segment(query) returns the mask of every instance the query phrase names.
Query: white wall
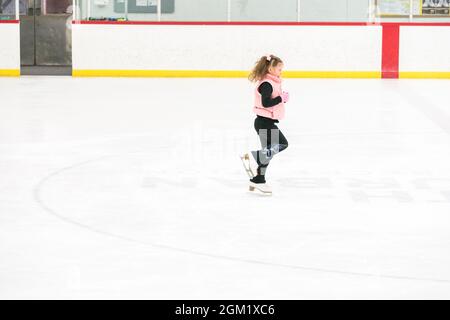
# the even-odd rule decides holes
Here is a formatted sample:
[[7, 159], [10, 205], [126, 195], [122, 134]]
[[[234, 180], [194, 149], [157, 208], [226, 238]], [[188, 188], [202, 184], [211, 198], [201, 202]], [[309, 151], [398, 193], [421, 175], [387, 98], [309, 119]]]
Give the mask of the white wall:
[[[300, 13], [301, 21], [367, 21], [368, 11], [368, 0], [300, 0]], [[284, 0], [280, 1], [268, 0], [231, 0], [231, 21], [297, 21], [298, 0]], [[227, 21], [227, 0], [175, 0], [175, 12], [162, 15], [162, 21]], [[95, 0], [91, 0], [91, 13], [92, 17], [123, 17], [124, 13], [114, 13], [114, 0], [108, 0], [108, 4], [100, 6], [95, 4]], [[129, 20], [152, 21], [158, 20], [156, 14], [129, 14]], [[81, 0], [83, 8], [83, 18], [87, 11], [87, 0]]]
[[16, 70], [20, 69], [20, 27], [18, 23], [0, 23], [0, 70]]
[[[207, 21], [227, 21], [227, 0], [175, 0], [175, 11], [172, 13], [162, 15], [162, 20], [179, 21], [196, 21], [200, 20]], [[95, 1], [91, 0], [91, 16], [96, 18], [103, 17], [124, 17], [125, 13], [118, 13], [114, 12], [114, 0], [109, 0], [107, 6], [100, 6], [95, 4]], [[128, 18], [135, 21], [139, 20], [144, 21], [157, 21], [157, 14], [146, 14], [142, 13], [138, 14], [129, 13]], [[86, 16], [87, 10], [87, 0], [83, 0], [83, 17]]]
[[298, 19], [298, 0], [285, 0], [281, 1], [265, 0], [233, 0], [230, 2], [231, 16], [231, 21], [287, 21], [296, 22]]
[[399, 72], [450, 72], [450, 26], [400, 26], [400, 42], [399, 65]]
[[364, 22], [368, 20], [368, 16], [369, 4], [367, 0], [300, 0], [300, 15], [301, 21], [339, 21], [343, 22], [354, 21], [362, 21]]
[[381, 26], [253, 26], [181, 25], [108, 25], [76, 24], [73, 28], [73, 69], [84, 70], [240, 70], [249, 70], [260, 56], [266, 53], [272, 53], [281, 57], [285, 62], [285, 70], [320, 71], [381, 71], [381, 47], [382, 31]]

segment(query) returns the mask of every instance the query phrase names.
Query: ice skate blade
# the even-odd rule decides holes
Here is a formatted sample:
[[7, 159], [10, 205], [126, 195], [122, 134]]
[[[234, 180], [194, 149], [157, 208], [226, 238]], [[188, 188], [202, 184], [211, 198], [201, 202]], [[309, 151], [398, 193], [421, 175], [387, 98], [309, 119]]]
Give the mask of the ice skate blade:
[[255, 175], [252, 169], [251, 170], [250, 159], [248, 153], [245, 154], [240, 156], [240, 158], [242, 162], [244, 168], [246, 172], [250, 179], [254, 177]]

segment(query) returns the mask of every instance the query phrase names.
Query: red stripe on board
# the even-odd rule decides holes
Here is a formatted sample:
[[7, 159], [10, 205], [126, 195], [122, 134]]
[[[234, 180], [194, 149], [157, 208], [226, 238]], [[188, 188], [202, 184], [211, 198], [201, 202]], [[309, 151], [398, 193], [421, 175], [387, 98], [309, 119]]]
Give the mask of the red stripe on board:
[[399, 74], [399, 25], [384, 25], [382, 33], [382, 78], [398, 78]]
[[162, 22], [154, 21], [101, 21], [99, 20], [87, 21], [81, 20], [83, 21], [72, 21], [73, 24], [113, 24], [136, 25], [229, 25], [270, 26], [365, 26], [369, 24], [365, 23], [354, 23], [328, 22], [229, 22], [219, 21], [215, 22], [195, 21], [160, 21]]
[[444, 26], [450, 26], [450, 23], [411, 23], [407, 22], [397, 23], [392, 22], [386, 23], [374, 23], [352, 22], [241, 22], [211, 21], [160, 21], [162, 22], [154, 21], [98, 21], [100, 20], [88, 21], [83, 20], [81, 21], [72, 21], [73, 24], [103, 24], [136, 25], [226, 25], [271, 26], [379, 26]]
[[450, 26], [450, 23], [446, 22], [436, 23], [416, 22], [402, 22], [398, 23], [390, 22], [386, 22], [384, 23], [379, 23], [383, 26]]
[[4, 23], [7, 24], [12, 24], [19, 23], [19, 20], [0, 20], [0, 24]]

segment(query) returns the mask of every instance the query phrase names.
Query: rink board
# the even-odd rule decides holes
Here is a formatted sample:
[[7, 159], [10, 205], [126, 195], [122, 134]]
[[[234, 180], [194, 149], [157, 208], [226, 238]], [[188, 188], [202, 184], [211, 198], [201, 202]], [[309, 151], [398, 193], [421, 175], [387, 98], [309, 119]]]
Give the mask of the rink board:
[[434, 26], [400, 26], [400, 45], [399, 62], [400, 78], [445, 78], [450, 79], [450, 42], [445, 39], [450, 39], [450, 26], [438, 25]]
[[[450, 23], [389, 23], [375, 24], [353, 23], [251, 23], [149, 22], [113, 22], [81, 21], [73, 24], [73, 77], [146, 77], [245, 78], [258, 57], [267, 53], [277, 54], [285, 61], [285, 78], [382, 78], [389, 72], [393, 78], [425, 78], [450, 79], [450, 42], [441, 40], [450, 38]], [[0, 76], [20, 76], [20, 21], [0, 21]], [[398, 25], [399, 33], [397, 41], [385, 42], [386, 28]], [[397, 50], [386, 50], [386, 46], [397, 46]], [[391, 69], [393, 64], [395, 70], [386, 70], [386, 61]]]
[[0, 21], [0, 76], [20, 76], [20, 26], [18, 21]]
[[249, 69], [262, 54], [271, 53], [281, 57], [285, 62], [285, 77], [380, 77], [381, 59], [381, 26], [352, 25], [324, 26], [307, 25], [303, 26], [279, 25], [190, 25], [88, 24], [73, 24], [73, 76], [140, 76], [169, 77], [173, 76], [190, 77], [246, 77]]

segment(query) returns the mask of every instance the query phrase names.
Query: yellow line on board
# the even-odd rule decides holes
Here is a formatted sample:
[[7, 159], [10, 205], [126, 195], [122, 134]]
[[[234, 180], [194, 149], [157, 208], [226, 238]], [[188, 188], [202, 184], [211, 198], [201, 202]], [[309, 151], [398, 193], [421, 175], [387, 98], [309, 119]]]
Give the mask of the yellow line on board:
[[210, 70], [212, 71], [204, 70], [78, 70], [74, 69], [71, 74], [75, 77], [188, 77], [197, 78], [203, 77], [212, 78], [216, 77], [231, 78], [240, 78], [249, 76], [247, 71], [218, 71]]
[[450, 72], [400, 72], [399, 74], [399, 78], [404, 79], [450, 79]]
[[[233, 71], [201, 70], [73, 70], [72, 75], [75, 77], [176, 77], [180, 78], [184, 77], [189, 78], [247, 78], [249, 71]], [[377, 71], [283, 71], [283, 78], [381, 78], [381, 72]], [[399, 78], [404, 79], [450, 79], [450, 72], [399, 72]], [[0, 69], [0, 76], [10, 76], [15, 77], [20, 76], [20, 69]]]
[[20, 76], [20, 69], [0, 69], [0, 76], [13, 76], [15, 77]]
[[[74, 69], [72, 73], [74, 77], [185, 77], [200, 78], [204, 77], [209, 78], [246, 78], [250, 71], [231, 71], [209, 70], [78, 70]], [[282, 73], [284, 78], [381, 78], [381, 72], [377, 71], [286, 71]]]
[[283, 78], [381, 78], [381, 71], [284, 71], [283, 74]]
[[[195, 70], [75, 70], [71, 73], [75, 77], [151, 77], [204, 78], [246, 78], [250, 72], [246, 71]], [[381, 72], [377, 71], [283, 71], [283, 78], [381, 78]], [[399, 78], [404, 79], [450, 79], [450, 72], [399, 72]], [[0, 69], [0, 76], [10, 76], [15, 77], [20, 76], [20, 69]]]

